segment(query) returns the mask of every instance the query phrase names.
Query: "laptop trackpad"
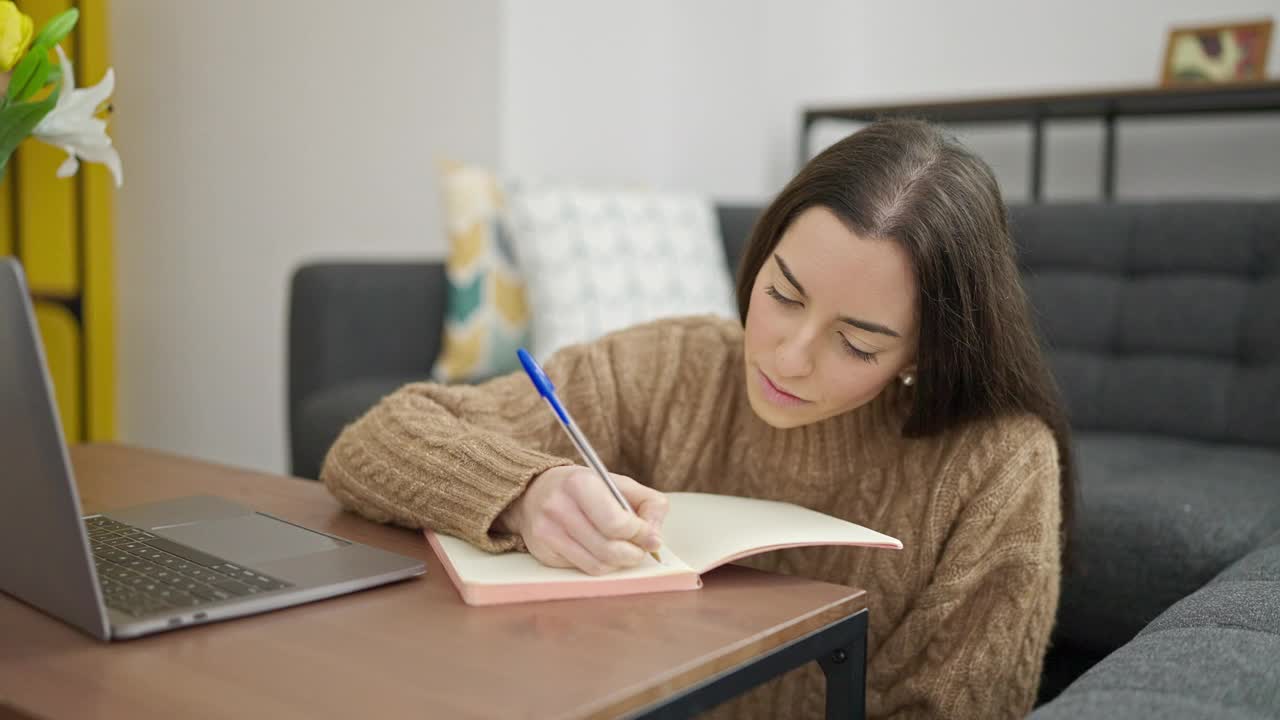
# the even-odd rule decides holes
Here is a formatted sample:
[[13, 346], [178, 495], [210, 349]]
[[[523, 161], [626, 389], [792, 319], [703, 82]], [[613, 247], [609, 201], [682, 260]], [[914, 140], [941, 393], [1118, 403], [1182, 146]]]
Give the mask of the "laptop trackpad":
[[229, 562], [248, 566], [343, 547], [345, 543], [315, 532], [258, 514], [248, 514], [233, 517], [173, 527], [152, 529], [151, 532], [225, 559]]

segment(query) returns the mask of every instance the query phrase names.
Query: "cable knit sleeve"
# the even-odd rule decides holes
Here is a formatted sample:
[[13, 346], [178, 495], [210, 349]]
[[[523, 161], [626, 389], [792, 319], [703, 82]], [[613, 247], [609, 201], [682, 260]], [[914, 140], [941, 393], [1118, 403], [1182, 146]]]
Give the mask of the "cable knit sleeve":
[[987, 720], [1024, 717], [1032, 708], [1059, 597], [1059, 519], [1061, 514], [1056, 444], [1048, 428], [1033, 417], [1002, 424], [999, 438], [987, 438], [979, 455], [1004, 455], [988, 464], [971, 457], [953, 485], [961, 506], [957, 516], [937, 519], [947, 537], [929, 582], [900, 623], [892, 629], [873, 663], [881, 661], [880, 678], [872, 678], [873, 716], [893, 718], [970, 718]]
[[[495, 520], [538, 474], [554, 466], [582, 463], [567, 436], [522, 371], [478, 385], [409, 384], [396, 391], [345, 428], [327, 454], [320, 477], [338, 502], [370, 519], [415, 528], [427, 528], [454, 535], [493, 553], [522, 548], [521, 538], [491, 529]], [[652, 381], [670, 373], [655, 364], [681, 362], [670, 351], [682, 325], [680, 321], [643, 325], [606, 336], [596, 342], [564, 348], [544, 364], [562, 400], [611, 472], [633, 476], [644, 469], [636, 465], [644, 456], [634, 445], [648, 419], [648, 410], [663, 399], [652, 393]]]

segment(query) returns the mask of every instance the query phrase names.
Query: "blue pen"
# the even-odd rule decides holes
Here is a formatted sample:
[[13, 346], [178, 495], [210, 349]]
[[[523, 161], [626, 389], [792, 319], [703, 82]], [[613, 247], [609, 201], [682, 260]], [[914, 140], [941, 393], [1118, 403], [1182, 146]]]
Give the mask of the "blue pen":
[[[532, 356], [525, 349], [521, 348], [516, 351], [522, 365], [538, 392], [546, 401], [558, 419], [582, 457], [604, 482], [615, 498], [626, 511], [634, 515], [634, 510], [612, 480], [600, 459], [557, 396], [552, 382]], [[649, 553], [656, 561], [662, 562], [657, 551]]]

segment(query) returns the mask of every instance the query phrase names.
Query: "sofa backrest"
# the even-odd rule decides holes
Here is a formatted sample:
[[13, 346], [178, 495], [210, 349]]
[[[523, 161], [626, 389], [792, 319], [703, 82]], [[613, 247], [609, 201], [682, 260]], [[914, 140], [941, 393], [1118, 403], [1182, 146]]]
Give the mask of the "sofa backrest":
[[1011, 226], [1028, 291], [1074, 426], [1078, 429], [1152, 433], [1195, 439], [1280, 447], [1280, 202], [1193, 202], [1170, 204], [1095, 204], [1026, 206], [1011, 208]]
[[734, 205], [722, 204], [716, 206], [717, 214], [729, 268], [735, 280], [739, 264], [753, 225], [764, 208], [757, 205]]

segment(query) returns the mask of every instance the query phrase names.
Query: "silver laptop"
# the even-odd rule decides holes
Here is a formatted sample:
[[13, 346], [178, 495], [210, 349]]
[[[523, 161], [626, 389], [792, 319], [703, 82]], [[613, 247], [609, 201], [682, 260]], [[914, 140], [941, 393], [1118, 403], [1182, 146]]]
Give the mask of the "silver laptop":
[[0, 590], [103, 640], [121, 639], [272, 610], [360, 590], [422, 574], [424, 562], [301, 527], [215, 496], [198, 496], [120, 509], [82, 518], [77, 491], [21, 268], [13, 258], [0, 259]]

